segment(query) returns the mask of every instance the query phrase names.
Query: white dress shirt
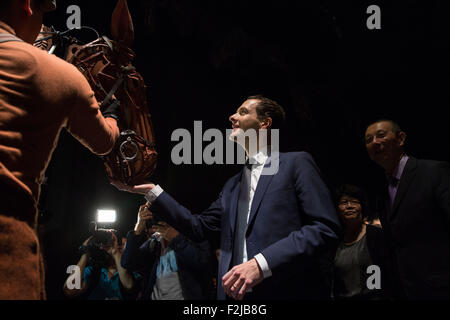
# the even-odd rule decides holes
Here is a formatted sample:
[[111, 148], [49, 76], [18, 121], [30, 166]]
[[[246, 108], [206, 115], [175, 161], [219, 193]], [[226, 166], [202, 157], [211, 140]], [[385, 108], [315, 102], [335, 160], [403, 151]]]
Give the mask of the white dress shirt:
[[[249, 157], [248, 162], [252, 164], [251, 169], [245, 167], [243, 176], [241, 180], [240, 192], [239, 196], [235, 237], [233, 252], [233, 265], [237, 265], [248, 261], [247, 248], [246, 240], [245, 236], [247, 229], [252, 203], [257, 185], [266, 161], [268, 159], [267, 148], [262, 148], [259, 152], [254, 155]], [[260, 252], [254, 257], [263, 272], [264, 278], [271, 276], [271, 271], [265, 258]]]

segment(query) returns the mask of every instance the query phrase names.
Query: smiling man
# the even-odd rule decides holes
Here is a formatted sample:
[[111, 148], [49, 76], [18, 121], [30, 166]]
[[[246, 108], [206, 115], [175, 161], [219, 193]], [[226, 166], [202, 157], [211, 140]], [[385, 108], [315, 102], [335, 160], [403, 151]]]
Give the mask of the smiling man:
[[[321, 253], [333, 247], [337, 242], [340, 224], [328, 190], [311, 155], [305, 152], [279, 153], [271, 153], [271, 140], [260, 139], [264, 129], [270, 137], [270, 130], [278, 129], [285, 117], [284, 109], [276, 102], [263, 96], [250, 96], [229, 118], [234, 130], [230, 138], [239, 143], [239, 135], [254, 130], [257, 139], [244, 140], [241, 144], [246, 150], [248, 161], [241, 171], [226, 182], [217, 200], [206, 210], [199, 214], [193, 214], [181, 205], [158, 185], [148, 184], [132, 187], [116, 184], [119, 189], [143, 194], [150, 203], [153, 215], [159, 219], [164, 220], [186, 236], [198, 241], [206, 239], [220, 242], [220, 251], [217, 299], [226, 299], [226, 296], [236, 299], [330, 299], [330, 287], [326, 282], [319, 265], [319, 257]], [[266, 174], [275, 156], [279, 159], [279, 168], [275, 174]]]
[[366, 148], [371, 159], [385, 169], [388, 185], [385, 190], [386, 198], [386, 209], [381, 218], [383, 229], [387, 234], [390, 244], [394, 249], [394, 262], [398, 268], [398, 276], [401, 283], [401, 296], [405, 295], [410, 299], [450, 299], [450, 167], [448, 163], [429, 160], [420, 160], [406, 154], [404, 150], [406, 135], [397, 123], [391, 120], [379, 120], [369, 125], [366, 130], [365, 135]]

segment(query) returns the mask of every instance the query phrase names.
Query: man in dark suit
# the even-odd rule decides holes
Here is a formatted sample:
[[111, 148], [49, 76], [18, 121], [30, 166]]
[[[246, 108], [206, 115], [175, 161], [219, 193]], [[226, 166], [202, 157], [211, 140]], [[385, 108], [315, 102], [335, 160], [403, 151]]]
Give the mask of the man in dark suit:
[[384, 168], [388, 182], [386, 189], [386, 211], [381, 218], [382, 224], [393, 250], [394, 262], [397, 266], [400, 285], [403, 295], [410, 299], [450, 299], [450, 167], [449, 163], [427, 160], [420, 160], [405, 154], [404, 149], [406, 135], [395, 122], [388, 120], [382, 120], [371, 124], [367, 127], [365, 135], [366, 148], [371, 159]]
[[[236, 299], [291, 299], [330, 299], [330, 292], [319, 264], [322, 254], [336, 245], [341, 227], [328, 189], [320, 176], [319, 170], [310, 154], [305, 152], [279, 153], [272, 143], [270, 131], [278, 127], [285, 117], [284, 111], [278, 103], [262, 96], [252, 96], [247, 99], [230, 118], [233, 128], [230, 138], [241, 144], [245, 148], [249, 161], [242, 171], [228, 180], [218, 198], [207, 210], [195, 216], [159, 187], [152, 184], [131, 187], [117, 186], [123, 190], [145, 194], [155, 217], [166, 221], [184, 235], [198, 241], [206, 239], [220, 239], [220, 253], [218, 277], [218, 299], [225, 299], [227, 295]], [[256, 140], [239, 138], [253, 130], [256, 135]], [[266, 130], [268, 140], [261, 139], [263, 130]]]
[[121, 266], [127, 270], [140, 273], [144, 276], [141, 300], [208, 300], [214, 297], [213, 281], [215, 265], [212, 256], [212, 252], [207, 241], [196, 243], [185, 237], [166, 223], [159, 221], [155, 224], [150, 224], [151, 215], [147, 208], [148, 204], [140, 206], [138, 217], [138, 221], [134, 229], [127, 234], [126, 244], [121, 257]]

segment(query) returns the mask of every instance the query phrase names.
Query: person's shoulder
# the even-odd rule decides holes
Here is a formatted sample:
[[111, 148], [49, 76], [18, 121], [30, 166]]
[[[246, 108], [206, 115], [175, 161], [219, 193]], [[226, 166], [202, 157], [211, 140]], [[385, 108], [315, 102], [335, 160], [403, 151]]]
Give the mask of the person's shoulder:
[[314, 164], [315, 162], [313, 157], [309, 152], [305, 151], [296, 151], [292, 152], [280, 153], [280, 160], [284, 160], [293, 161], [296, 163], [309, 163]]
[[228, 179], [225, 183], [223, 189], [224, 189], [229, 186], [231, 185], [229, 184], [233, 185], [238, 181], [242, 173], [241, 169], [239, 172], [229, 178]]
[[37, 67], [38, 63], [38, 59], [35, 50], [39, 50], [26, 42], [18, 41], [5, 42], [2, 53], [14, 66], [14, 70], [23, 74], [28, 74], [30, 70], [35, 74]]
[[448, 162], [439, 160], [425, 159], [416, 159], [418, 163], [419, 164], [430, 167], [439, 167], [445, 165], [443, 166], [448, 166], [449, 164]]
[[32, 45], [26, 42], [22, 41], [15, 41], [9, 43], [11, 46], [11, 51], [13, 51], [16, 58], [18, 59], [22, 59], [32, 62], [30, 63], [38, 64], [40, 60], [45, 60], [52, 59], [52, 55], [48, 54], [47, 52]]
[[50, 68], [56, 72], [62, 75], [69, 76], [74, 76], [80, 78], [84, 78], [80, 71], [72, 64], [58, 57], [53, 54], [49, 54], [45, 51], [41, 49], [35, 48], [36, 55], [39, 55], [43, 62]]
[[409, 158], [414, 160], [412, 161], [416, 161], [417, 165], [419, 168], [428, 172], [438, 172], [442, 170], [450, 170], [450, 163], [449, 163], [445, 161], [438, 160], [424, 159], [419, 159], [412, 157]]
[[291, 158], [308, 158], [308, 157], [312, 158], [312, 156], [309, 152], [305, 151], [292, 151], [288, 152], [279, 152], [280, 157]]
[[30, 44], [23, 42], [17, 42], [15, 48], [15, 54], [22, 64], [34, 69], [39, 74], [38, 76], [43, 80], [48, 77], [52, 80], [58, 81], [58, 77], [72, 77], [79, 78], [83, 76], [75, 66], [58, 57], [53, 54], [50, 54], [46, 51], [33, 46]]
[[84, 271], [84, 275], [87, 276], [91, 274], [93, 270], [93, 267], [90, 265], [89, 265], [85, 267]]

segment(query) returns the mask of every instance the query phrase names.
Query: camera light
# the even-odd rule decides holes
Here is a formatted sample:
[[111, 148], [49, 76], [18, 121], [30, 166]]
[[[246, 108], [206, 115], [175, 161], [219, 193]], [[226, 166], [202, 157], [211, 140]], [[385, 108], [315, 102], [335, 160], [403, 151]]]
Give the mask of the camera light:
[[97, 212], [97, 222], [100, 223], [112, 223], [116, 221], [116, 210], [112, 210], [98, 209]]

